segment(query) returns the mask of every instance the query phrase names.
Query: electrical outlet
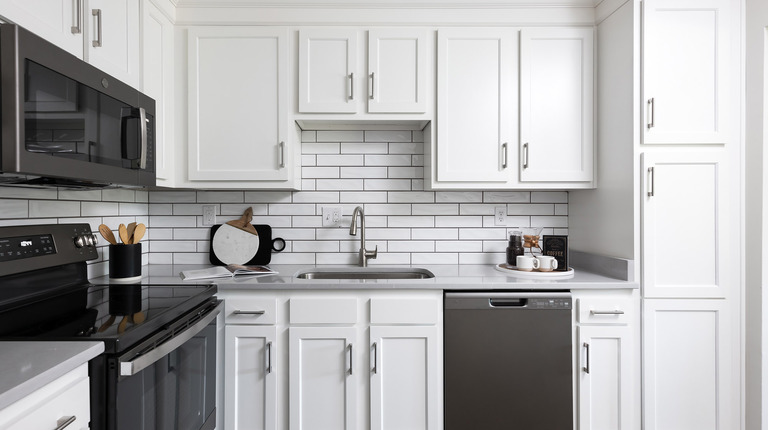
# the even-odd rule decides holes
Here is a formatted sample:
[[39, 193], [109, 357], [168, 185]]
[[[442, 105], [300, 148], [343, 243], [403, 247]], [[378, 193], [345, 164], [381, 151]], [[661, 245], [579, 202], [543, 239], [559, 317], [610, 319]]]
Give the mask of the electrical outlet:
[[506, 223], [506, 208], [505, 206], [501, 206], [499, 207], [495, 207], [494, 217], [495, 221], [495, 225], [499, 226], [500, 225], [505, 225]]
[[207, 226], [211, 226], [216, 224], [216, 205], [203, 205], [203, 218], [202, 225]]
[[322, 207], [322, 227], [339, 227], [341, 224], [341, 207]]

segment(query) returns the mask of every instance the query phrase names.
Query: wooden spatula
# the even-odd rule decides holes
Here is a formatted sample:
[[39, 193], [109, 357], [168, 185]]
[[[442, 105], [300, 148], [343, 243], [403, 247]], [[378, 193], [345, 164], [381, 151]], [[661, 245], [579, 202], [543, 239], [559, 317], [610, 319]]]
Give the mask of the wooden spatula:
[[124, 224], [120, 224], [118, 228], [119, 237], [123, 243], [123, 244], [127, 244], [130, 242], [130, 238], [128, 235], [126, 226]]
[[131, 238], [131, 243], [134, 244], [138, 243], [143, 237], [146, 231], [146, 226], [142, 223], [138, 223], [140, 224], [136, 225], [135, 229]]
[[99, 227], [99, 231], [103, 238], [109, 243], [113, 245], [116, 245], [117, 243], [116, 239], [113, 233], [109, 227], [102, 223]]
[[132, 222], [127, 225], [126, 229], [127, 233], [128, 241], [126, 244], [132, 244], [134, 243], [132, 239], [137, 223], [136, 222]]

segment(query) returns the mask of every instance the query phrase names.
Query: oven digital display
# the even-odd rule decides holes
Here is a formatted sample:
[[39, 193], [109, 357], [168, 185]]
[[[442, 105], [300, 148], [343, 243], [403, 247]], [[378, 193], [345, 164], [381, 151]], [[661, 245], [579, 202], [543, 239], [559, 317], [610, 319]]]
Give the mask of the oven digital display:
[[55, 254], [56, 251], [52, 235], [48, 234], [25, 237], [0, 238], [0, 262], [22, 259], [51, 254]]

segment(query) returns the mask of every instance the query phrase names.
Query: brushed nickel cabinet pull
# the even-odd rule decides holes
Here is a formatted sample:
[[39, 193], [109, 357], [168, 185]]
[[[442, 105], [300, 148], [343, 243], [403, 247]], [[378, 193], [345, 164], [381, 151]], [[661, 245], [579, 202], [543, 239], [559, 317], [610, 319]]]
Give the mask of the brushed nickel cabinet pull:
[[350, 95], [349, 99], [352, 100], [354, 100], [354, 73], [350, 73], [349, 77], [350, 81]]
[[284, 169], [285, 165], [285, 142], [283, 141], [279, 142], [280, 158], [279, 167]]
[[589, 360], [590, 362], [590, 345], [584, 341], [583, 346], [585, 349], [586, 353], [586, 357], [585, 366], [581, 368], [585, 373], [589, 374], [590, 372], [590, 368], [589, 370], [590, 365]]
[[377, 344], [375, 341], [373, 344], [373, 359], [374, 357], [373, 372], [375, 374], [377, 374], [378, 366], [378, 359], [377, 354], [378, 356], [378, 349]]
[[67, 427], [71, 424], [76, 420], [76, 416], [72, 416], [66, 417], [66, 416], [57, 420], [57, 427], [53, 430], [62, 430]]
[[593, 315], [623, 315], [625, 312], [622, 310], [598, 311], [600, 310], [590, 310], [590, 314]]
[[649, 181], [649, 191], [647, 192], [647, 196], [649, 197], [653, 197], [655, 192], [655, 174], [654, 167], [649, 167], [647, 171], [648, 171]]
[[348, 345], [349, 361], [349, 367], [348, 371], [349, 375], [353, 375], [353, 346], [351, 343]]
[[267, 365], [266, 372], [267, 374], [272, 373], [272, 342], [270, 341], [271, 342], [267, 342], [266, 347]]
[[265, 314], [265, 310], [257, 310], [253, 311], [241, 310], [235, 310], [231, 313], [234, 315], [261, 315]]
[[650, 120], [647, 124], [647, 128], [650, 129], [654, 127], [655, 125], [655, 98], [650, 98], [647, 103], [648, 105]]
[[370, 76], [371, 78], [371, 84], [370, 99], [373, 100], [375, 99], [375, 72], [371, 72]]
[[71, 27], [71, 34], [80, 34], [82, 31], [82, 0], [73, 0], [73, 8], [75, 12], [75, 17], [73, 17], [73, 24]]
[[529, 165], [528, 161], [529, 147], [528, 149], [529, 144], [528, 143], [524, 143], [523, 148], [523, 169], [527, 169]]
[[505, 169], [508, 167], [508, 143], [504, 142], [501, 147], [502, 153], [502, 168]]
[[92, 9], [92, 16], [96, 17], [97, 27], [97, 38], [92, 41], [92, 47], [102, 47], [102, 13], [101, 9]]

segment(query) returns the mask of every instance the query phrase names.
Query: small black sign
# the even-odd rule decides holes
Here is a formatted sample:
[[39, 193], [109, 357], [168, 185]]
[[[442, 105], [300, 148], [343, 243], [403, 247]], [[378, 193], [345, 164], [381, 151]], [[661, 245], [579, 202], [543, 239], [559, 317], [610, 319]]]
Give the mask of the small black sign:
[[568, 236], [564, 235], [543, 235], [543, 249], [542, 253], [545, 255], [554, 256], [558, 263], [557, 271], [568, 271]]

